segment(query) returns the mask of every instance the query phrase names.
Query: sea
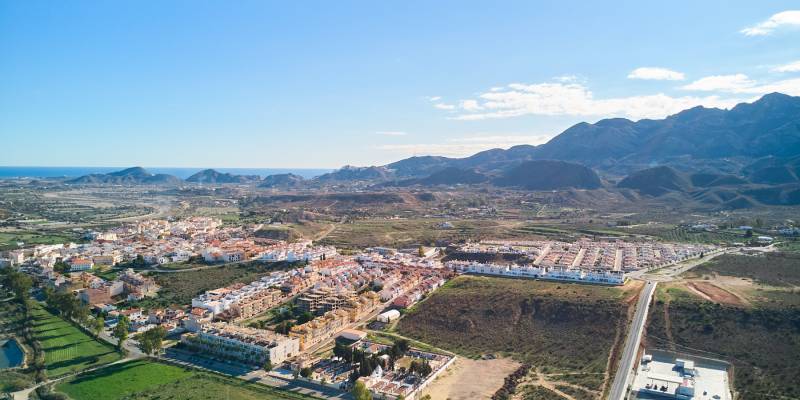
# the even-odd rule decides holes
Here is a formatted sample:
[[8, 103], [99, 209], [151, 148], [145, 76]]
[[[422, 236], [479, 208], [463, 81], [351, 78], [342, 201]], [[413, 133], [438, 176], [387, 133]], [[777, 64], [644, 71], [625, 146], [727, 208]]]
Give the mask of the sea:
[[[42, 178], [77, 177], [90, 174], [101, 174], [113, 172], [125, 169], [125, 167], [50, 167], [28, 166], [0, 166], [0, 178]], [[291, 173], [301, 176], [307, 179], [333, 171], [332, 169], [301, 169], [279, 168], [212, 168], [220, 172], [241, 175], [258, 175], [263, 178], [269, 175]], [[155, 174], [169, 174], [184, 179], [206, 168], [151, 167], [144, 167], [148, 171]]]

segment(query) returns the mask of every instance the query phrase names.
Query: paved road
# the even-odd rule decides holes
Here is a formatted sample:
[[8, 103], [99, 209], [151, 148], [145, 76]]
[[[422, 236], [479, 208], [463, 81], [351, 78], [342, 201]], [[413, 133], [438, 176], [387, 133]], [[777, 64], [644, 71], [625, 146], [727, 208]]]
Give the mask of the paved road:
[[630, 327], [630, 330], [626, 338], [620, 363], [609, 393], [608, 400], [621, 400], [625, 399], [632, 370], [635, 364], [639, 346], [647, 317], [649, 306], [656, 288], [657, 283], [652, 281], [648, 281], [640, 294], [640, 298], [637, 304], [633, 322]]

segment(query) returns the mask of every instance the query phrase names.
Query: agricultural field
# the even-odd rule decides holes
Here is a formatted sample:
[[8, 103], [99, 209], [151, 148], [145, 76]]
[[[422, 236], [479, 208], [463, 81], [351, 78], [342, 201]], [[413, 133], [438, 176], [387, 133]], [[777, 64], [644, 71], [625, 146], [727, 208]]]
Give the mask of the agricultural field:
[[106, 399], [111, 400], [156, 399], [219, 399], [242, 400], [288, 400], [311, 399], [313, 398], [215, 374], [162, 363], [144, 360], [136, 360], [107, 367], [77, 376], [57, 385], [55, 390], [67, 394], [71, 399], [78, 400]]
[[[376, 219], [359, 219], [336, 225], [335, 229], [321, 240], [321, 244], [328, 244], [347, 249], [355, 249], [376, 246], [386, 246], [399, 248], [420, 245], [434, 245], [442, 241], [456, 242], [469, 239], [473, 240], [516, 237], [521, 234], [511, 231], [520, 222], [484, 219], [458, 220], [448, 220], [437, 218], [420, 218], [398, 219], [374, 218]], [[444, 228], [439, 225], [445, 222], [452, 224], [452, 228]]]
[[110, 345], [94, 339], [73, 325], [45, 309], [39, 305], [35, 305], [31, 312], [34, 320], [33, 325], [34, 339], [41, 343], [45, 356], [45, 367], [49, 378], [57, 377], [62, 375], [115, 361], [121, 358], [120, 354]]
[[595, 398], [602, 392], [610, 375], [608, 365], [620, 344], [627, 326], [629, 309], [641, 285], [634, 282], [623, 288], [489, 277], [461, 276], [451, 281], [428, 298], [414, 307], [400, 320], [397, 330], [404, 335], [471, 358], [511, 357], [517, 361], [535, 366], [538, 374], [549, 383], [562, 383], [560, 376], [567, 374], [579, 385], [595, 392]]
[[4, 216], [10, 217], [15, 226], [23, 225], [28, 226], [60, 225], [67, 224], [96, 224], [116, 219], [140, 217], [149, 214], [153, 209], [134, 197], [139, 192], [123, 193], [118, 190], [111, 190], [98, 188], [74, 190], [40, 190], [11, 186], [0, 186], [0, 210]]
[[0, 231], [0, 251], [12, 250], [19, 248], [17, 242], [23, 242], [25, 247], [41, 244], [56, 244], [72, 242], [80, 242], [80, 237], [69, 232], [51, 231], [19, 230], [10, 230]]
[[800, 388], [796, 384], [800, 379], [800, 370], [796, 361], [800, 358], [800, 343], [795, 339], [800, 325], [800, 306], [730, 305], [709, 301], [677, 284], [673, 284], [665, 290], [659, 289], [658, 296], [650, 311], [646, 340], [648, 346], [682, 351], [726, 360], [734, 365], [734, 386], [740, 398], [751, 400], [785, 398], [800, 398]]
[[663, 224], [654, 224], [652, 225], [643, 225], [626, 228], [625, 231], [634, 234], [645, 235], [661, 239], [667, 242], [713, 244], [741, 242], [747, 240], [741, 232], [726, 231], [722, 230], [714, 232], [700, 231], [693, 230], [686, 227]]

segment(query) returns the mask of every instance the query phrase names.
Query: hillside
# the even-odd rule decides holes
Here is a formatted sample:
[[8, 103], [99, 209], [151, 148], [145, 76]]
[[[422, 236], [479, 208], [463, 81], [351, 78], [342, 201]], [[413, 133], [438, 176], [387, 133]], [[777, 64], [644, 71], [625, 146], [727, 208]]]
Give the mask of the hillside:
[[104, 184], [127, 185], [145, 184], [154, 185], [174, 185], [183, 182], [180, 178], [166, 174], [153, 174], [141, 167], [130, 168], [106, 174], [94, 174], [86, 175], [70, 180], [65, 183], [74, 184]]
[[469, 357], [479, 357], [483, 355], [507, 356], [538, 367], [547, 366], [548, 372], [567, 373], [582, 380], [581, 384], [592, 390], [602, 391], [603, 379], [609, 356], [619, 344], [616, 338], [620, 329], [625, 330], [627, 306], [622, 301], [624, 289], [597, 286], [485, 277], [463, 276], [451, 281], [413, 309], [400, 320], [398, 329], [402, 334]]
[[421, 185], [425, 186], [438, 185], [475, 184], [483, 183], [489, 180], [486, 175], [479, 173], [472, 169], [462, 169], [454, 167], [447, 167], [424, 178], [414, 179], [409, 179], [390, 184], [394, 186], [404, 186]]
[[186, 181], [194, 183], [215, 184], [240, 183], [246, 183], [259, 181], [260, 177], [256, 175], [236, 175], [228, 173], [222, 173], [212, 169], [205, 169], [194, 174], [187, 178]]
[[314, 181], [322, 183], [331, 183], [353, 181], [383, 181], [388, 179], [393, 176], [392, 171], [385, 167], [378, 167], [374, 166], [368, 167], [362, 167], [346, 166], [340, 169], [314, 178]]
[[548, 190], [572, 188], [583, 189], [596, 189], [602, 186], [600, 179], [594, 171], [582, 165], [562, 161], [542, 160], [524, 162], [506, 172], [500, 177], [493, 180], [494, 184], [498, 186], [515, 187], [531, 190]]
[[624, 119], [614, 119], [602, 120], [594, 124], [580, 123], [568, 129], [547, 143], [537, 148], [536, 157], [575, 161], [592, 166], [616, 162], [639, 163], [664, 163], [675, 157], [687, 155], [696, 159], [720, 158], [740, 156], [753, 157], [775, 156], [784, 157], [800, 154], [800, 98], [773, 92], [752, 103], [741, 103], [729, 111], [699, 107], [686, 110], [661, 120], [643, 120], [635, 122]]
[[305, 180], [304, 178], [298, 175], [290, 173], [280, 174], [270, 175], [264, 178], [264, 179], [259, 185], [259, 187], [266, 188], [293, 188], [299, 186], [303, 184]]
[[[773, 92], [752, 103], [742, 103], [729, 110], [694, 107], [663, 119], [632, 121], [621, 118], [604, 119], [593, 124], [579, 123], [567, 129], [544, 144], [538, 146], [522, 145], [506, 149], [491, 149], [463, 158], [453, 158], [430, 156], [413, 157], [379, 167], [384, 172], [373, 178], [384, 179], [423, 178], [446, 168], [472, 169], [483, 174], [500, 175], [523, 162], [533, 160], [559, 160], [579, 163], [591, 167], [625, 174], [657, 164], [670, 165], [686, 170], [698, 171], [712, 168], [724, 173], [737, 172], [747, 161], [767, 157], [789, 160], [800, 155], [800, 98]], [[772, 169], [758, 172], [752, 181], [758, 183], [786, 183], [796, 181], [800, 176], [797, 163], [786, 166], [779, 163], [762, 167]], [[357, 175], [360, 180], [366, 178], [363, 172]], [[336, 174], [343, 177], [348, 174]]]
[[634, 189], [643, 194], [659, 196], [671, 191], [687, 192], [692, 186], [687, 179], [672, 168], [665, 166], [661, 166], [635, 172], [618, 183], [617, 187], [624, 188]]

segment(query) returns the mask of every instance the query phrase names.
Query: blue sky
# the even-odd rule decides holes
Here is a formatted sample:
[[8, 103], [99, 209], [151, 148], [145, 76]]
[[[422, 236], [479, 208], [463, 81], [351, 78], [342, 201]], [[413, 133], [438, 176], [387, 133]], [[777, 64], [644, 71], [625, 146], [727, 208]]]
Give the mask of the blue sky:
[[686, 1], [655, 2], [546, 1], [494, 2], [439, 1], [289, 2], [132, 1], [110, 2], [0, 1], [0, 165], [91, 166], [331, 167], [382, 164], [413, 155], [433, 154], [461, 156], [494, 147], [542, 143], [578, 121], [593, 122], [605, 117], [658, 118], [695, 105], [726, 107], [776, 90], [800, 96], [800, 5], [795, 1]]

